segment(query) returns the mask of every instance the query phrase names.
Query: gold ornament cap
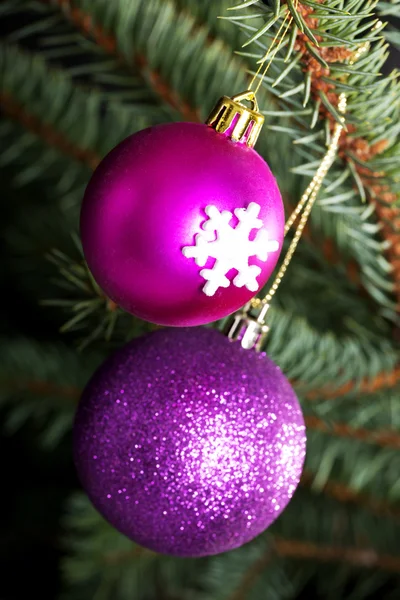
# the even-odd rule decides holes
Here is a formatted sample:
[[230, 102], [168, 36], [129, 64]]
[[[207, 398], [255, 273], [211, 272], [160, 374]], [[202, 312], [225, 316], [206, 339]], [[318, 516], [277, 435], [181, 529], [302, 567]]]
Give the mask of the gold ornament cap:
[[[219, 133], [226, 133], [230, 139], [244, 143], [249, 147], [254, 147], [260, 133], [264, 120], [264, 116], [260, 114], [256, 97], [254, 92], [249, 90], [232, 97], [223, 96], [217, 103], [206, 120], [206, 124], [213, 128]], [[243, 104], [243, 101], [248, 101], [250, 108]]]

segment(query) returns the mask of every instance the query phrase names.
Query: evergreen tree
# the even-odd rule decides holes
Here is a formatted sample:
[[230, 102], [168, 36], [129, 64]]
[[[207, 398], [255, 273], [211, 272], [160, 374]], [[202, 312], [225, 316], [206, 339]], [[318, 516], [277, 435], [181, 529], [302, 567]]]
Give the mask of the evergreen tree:
[[[1, 341], [0, 394], [7, 433], [33, 426], [37, 441], [49, 454], [68, 446], [73, 417], [81, 389], [97, 365], [118, 345], [154, 327], [125, 313], [101, 292], [85, 266], [78, 238], [79, 209], [85, 186], [100, 159], [124, 137], [145, 127], [163, 122], [185, 120], [202, 122], [219, 97], [245, 91], [260, 59], [266, 54], [288, 10], [293, 20], [260, 86], [259, 103], [266, 121], [257, 146], [277, 177], [288, 214], [294, 208], [325, 153], [338, 114], [337, 103], [340, 92], [347, 94], [346, 130], [340, 141], [339, 155], [328, 174], [286, 278], [270, 310], [267, 351], [293, 383], [303, 406], [308, 432], [307, 460], [301, 484], [287, 510], [265, 534], [236, 551], [200, 560], [185, 560], [157, 555], [138, 546], [118, 533], [97, 514], [82, 491], [74, 491], [61, 508], [63, 599], [168, 600], [279, 600], [313, 596], [337, 599], [397, 598], [400, 568], [398, 451], [400, 444], [399, 388], [400, 215], [397, 202], [400, 185], [400, 90], [397, 72], [387, 68], [388, 44], [399, 47], [400, 0], [269, 0], [248, 0], [232, 7], [232, 0], [3, 0], [0, 7], [3, 36], [0, 43], [0, 164], [2, 172], [5, 322]], [[350, 59], [361, 43], [365, 50], [354, 64]]]

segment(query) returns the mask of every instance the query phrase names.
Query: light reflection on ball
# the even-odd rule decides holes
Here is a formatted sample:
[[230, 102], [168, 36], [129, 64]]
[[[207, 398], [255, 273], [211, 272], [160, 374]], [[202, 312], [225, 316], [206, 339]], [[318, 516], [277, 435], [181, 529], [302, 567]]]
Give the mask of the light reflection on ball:
[[300, 479], [305, 452], [305, 427], [299, 404], [292, 388], [280, 370], [267, 356], [243, 349], [213, 329], [192, 328], [161, 330], [131, 342], [106, 361], [96, 373], [85, 390], [77, 413], [74, 431], [74, 450], [77, 469], [82, 483], [93, 503], [110, 523], [136, 542], [158, 552], [182, 556], [201, 556], [223, 552], [239, 546], [255, 537], [270, 525], [287, 505]]
[[[246, 304], [258, 290], [264, 286], [274, 269], [282, 247], [285, 220], [282, 200], [276, 181], [267, 164], [255, 150], [217, 133], [205, 124], [193, 123], [169, 123], [147, 128], [129, 137], [111, 151], [99, 165], [87, 186], [81, 210], [81, 237], [86, 260], [95, 279], [107, 296], [124, 309], [141, 318], [161, 325], [176, 326], [196, 326], [223, 318]], [[250, 256], [248, 265], [261, 269], [257, 278], [258, 288], [250, 290], [242, 283], [240, 287], [230, 283], [227, 287], [221, 287], [210, 297], [203, 291], [206, 281], [200, 274], [202, 268], [211, 269], [216, 259], [211, 257], [201, 266], [183, 254], [183, 248], [193, 246], [207, 219], [206, 207], [213, 204], [220, 212], [247, 209], [252, 202], [260, 206], [259, 217], [268, 240], [277, 241], [279, 251], [267, 252], [267, 257]], [[231, 283], [238, 276], [237, 266], [228, 272], [227, 277]]]

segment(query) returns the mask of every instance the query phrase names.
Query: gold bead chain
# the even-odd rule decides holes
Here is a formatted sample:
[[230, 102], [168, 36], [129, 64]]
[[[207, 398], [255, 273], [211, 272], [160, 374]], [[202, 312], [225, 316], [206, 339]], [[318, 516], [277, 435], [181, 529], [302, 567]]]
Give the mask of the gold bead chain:
[[[307, 221], [324, 179], [334, 161], [338, 147], [340, 136], [344, 127], [344, 118], [342, 115], [340, 123], [336, 123], [330, 144], [326, 153], [318, 169], [296, 208], [287, 222], [285, 228], [285, 234], [287, 233], [298, 215], [304, 207], [304, 209], [294, 236], [291, 242], [283, 262], [267, 295], [262, 299], [255, 298], [252, 302], [253, 309], [263, 304], [268, 304], [276, 292], [289, 265], [299, 242]], [[339, 113], [343, 115], [346, 109], [347, 101], [345, 94], [343, 93], [339, 96], [338, 109]]]
[[[256, 309], [261, 310], [257, 320], [263, 323], [271, 300], [276, 292], [285, 274], [294, 254], [301, 237], [323, 181], [335, 159], [339, 144], [340, 137], [342, 132], [345, 127], [345, 119], [344, 115], [347, 105], [347, 99], [345, 94], [341, 93], [338, 100], [338, 111], [341, 116], [340, 121], [336, 123], [329, 146], [312, 180], [305, 191], [296, 207], [288, 219], [285, 224], [284, 233], [285, 236], [291, 228], [299, 215], [301, 216], [293, 238], [290, 244], [282, 264], [279, 269], [275, 277], [272, 285], [265, 297], [261, 299], [256, 297], [251, 300], [250, 305], [250, 309]], [[369, 43], [364, 43], [354, 52], [349, 62], [350, 65], [354, 64], [369, 47]], [[372, 29], [377, 29], [382, 25], [379, 20]]]

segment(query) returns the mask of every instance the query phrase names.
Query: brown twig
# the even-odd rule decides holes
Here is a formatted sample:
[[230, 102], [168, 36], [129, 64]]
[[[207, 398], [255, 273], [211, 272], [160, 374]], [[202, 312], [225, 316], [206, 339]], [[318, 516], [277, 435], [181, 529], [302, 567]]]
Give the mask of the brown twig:
[[[317, 562], [340, 562], [349, 563], [357, 567], [366, 568], [373, 568], [396, 573], [400, 571], [400, 557], [384, 554], [379, 554], [372, 548], [365, 548], [323, 545], [312, 542], [275, 537], [272, 544], [265, 551], [245, 572], [238, 586], [228, 600], [244, 600], [269, 563], [274, 554], [284, 558], [291, 558], [303, 560], [313, 560]], [[157, 554], [135, 547], [131, 550], [114, 553], [104, 556], [104, 563], [115, 565], [131, 559], [135, 560], [144, 554], [156, 558]]]
[[314, 560], [318, 562], [340, 562], [349, 563], [355, 566], [363, 568], [373, 568], [380, 569], [391, 572], [400, 572], [400, 556], [394, 556], [386, 554], [379, 554], [372, 548], [364, 548], [322, 545], [317, 543], [299, 540], [289, 540], [278, 537], [274, 537], [274, 544], [277, 554], [282, 557], [287, 557], [299, 559]]
[[198, 122], [202, 122], [200, 109], [196, 107], [191, 107], [189, 103], [181, 98], [176, 91], [171, 88], [158, 72], [150, 68], [144, 56], [139, 56], [135, 59], [135, 63], [146, 78], [150, 83], [153, 89], [164, 102], [172, 107], [179, 112], [186, 121]]
[[109, 552], [102, 557], [105, 564], [110, 565], [114, 565], [131, 560], [135, 560], [139, 558], [144, 556], [148, 557], [157, 558], [157, 554], [143, 547], [139, 546], [134, 546], [132, 549], [124, 551], [125, 550], [119, 551]]
[[[106, 52], [118, 58], [122, 62], [126, 62], [125, 57], [118, 50], [116, 38], [104, 30], [102, 26], [96, 23], [91, 15], [74, 6], [73, 0], [55, 0], [66, 16], [85, 36], [90, 37]], [[134, 58], [135, 65], [145, 78], [150, 84], [152, 88], [162, 100], [180, 113], [185, 120], [197, 122], [201, 121], [200, 111], [197, 107], [193, 107], [177, 93], [159, 73], [150, 67], [146, 58], [143, 54]], [[48, 0], [41, 1], [48, 3]]]
[[338, 562], [349, 563], [357, 567], [366, 568], [373, 568], [396, 573], [400, 571], [400, 557], [378, 553], [372, 548], [364, 548], [323, 545], [307, 541], [274, 537], [273, 543], [266, 550], [245, 572], [240, 583], [228, 600], [245, 600], [249, 592], [254, 586], [273, 556], [274, 552], [281, 558], [290, 558], [302, 560], [312, 560], [318, 562]]
[[[356, 161], [351, 161], [357, 172], [368, 195], [369, 201], [374, 205], [382, 226], [381, 236], [390, 243], [386, 253], [393, 270], [394, 291], [398, 302], [397, 310], [400, 310], [400, 209], [394, 205], [397, 200], [397, 194], [391, 191], [388, 185], [380, 182], [381, 177], [386, 174], [382, 172], [376, 172], [362, 166]], [[337, 105], [339, 95], [333, 82], [327, 82], [326, 78], [330, 76], [330, 68], [319, 63], [308, 50], [307, 44], [314, 44], [305, 34], [299, 32], [296, 40], [295, 49], [302, 54], [303, 71], [311, 73], [311, 95], [317, 99], [322, 90], [333, 106]], [[367, 163], [376, 156], [381, 154], [388, 148], [388, 141], [384, 139], [371, 144], [365, 138], [356, 136], [356, 125], [347, 125], [347, 132], [343, 132], [340, 141], [339, 156], [346, 162], [350, 161], [352, 155], [361, 161]], [[317, 50], [321, 57], [328, 63], [344, 62], [350, 58], [354, 51], [344, 48], [319, 47]], [[308, 26], [315, 30], [318, 25], [318, 18], [314, 14], [314, 8], [304, 5], [300, 2], [298, 8]], [[334, 127], [334, 117], [322, 103], [319, 111], [322, 118], [328, 118]], [[321, 36], [316, 36], [317, 41], [321, 41]], [[322, 5], [324, 0], [317, 0]]]
[[[397, 311], [400, 311], [400, 209], [396, 206], [386, 206], [378, 202], [371, 200], [374, 203], [376, 211], [382, 225], [382, 235], [385, 240], [389, 241], [390, 245], [386, 252], [390, 263], [393, 269], [393, 277], [395, 285], [395, 291], [397, 299]], [[377, 182], [371, 185], [377, 199], [393, 204], [397, 201], [396, 195], [388, 190], [386, 186]]]
[[245, 600], [247, 597], [255, 582], [262, 574], [265, 568], [266, 568], [274, 554], [273, 549], [269, 547], [245, 572], [239, 584], [234, 591], [232, 595], [229, 596], [228, 600]]
[[365, 428], [355, 428], [345, 423], [339, 422], [333, 422], [329, 423], [315, 416], [309, 415], [305, 417], [305, 422], [308, 429], [314, 430], [334, 435], [338, 437], [342, 437], [357, 440], [371, 444], [375, 444], [383, 447], [387, 447], [395, 449], [400, 449], [400, 436], [397, 432], [389, 430], [372, 430]]
[[2, 382], [2, 387], [9, 391], [15, 393], [19, 391], [27, 391], [33, 395], [42, 396], [55, 396], [76, 402], [79, 400], [81, 393], [81, 389], [74, 386], [65, 386], [48, 381], [34, 381], [36, 380], [26, 381], [11, 380]]
[[[321, 487], [317, 489], [316, 492], [325, 494], [333, 498], [342, 503], [354, 504], [363, 508], [375, 514], [382, 516], [396, 519], [400, 519], [400, 510], [396, 510], [396, 508], [383, 500], [353, 490], [343, 483], [337, 481], [329, 480]], [[301, 485], [310, 489], [314, 481], [314, 474], [305, 468], [302, 475]]]
[[380, 373], [373, 378], [366, 378], [360, 382], [362, 383], [350, 381], [337, 389], [325, 387], [307, 392], [305, 396], [307, 400], [330, 399], [338, 398], [347, 394], [355, 390], [361, 394], [369, 394], [374, 393], [380, 390], [395, 387], [400, 381], [400, 367], [397, 367], [389, 372], [384, 372]]
[[33, 133], [39, 137], [50, 146], [52, 146], [64, 154], [73, 158], [76, 160], [85, 164], [92, 169], [95, 169], [101, 159], [91, 150], [81, 148], [70, 141], [67, 137], [39, 119], [39, 118], [29, 113], [20, 105], [15, 100], [11, 95], [5, 92], [0, 92], [0, 106], [2, 111], [10, 118], [18, 122], [29, 131]]

